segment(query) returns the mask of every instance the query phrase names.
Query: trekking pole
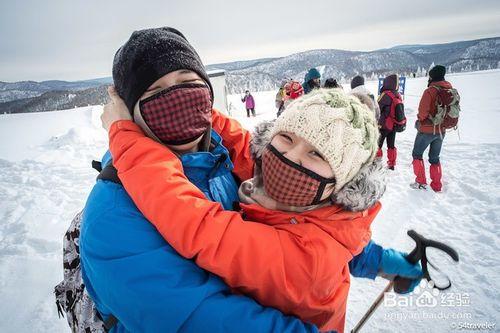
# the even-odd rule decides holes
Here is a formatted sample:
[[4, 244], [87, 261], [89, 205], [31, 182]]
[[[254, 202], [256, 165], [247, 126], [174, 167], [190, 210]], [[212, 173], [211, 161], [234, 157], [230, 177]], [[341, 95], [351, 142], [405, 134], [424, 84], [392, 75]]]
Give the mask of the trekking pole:
[[368, 310], [360, 320], [356, 326], [351, 330], [351, 333], [357, 333], [364, 325], [375, 311], [380, 305], [381, 304], [386, 292], [390, 292], [392, 289], [394, 285], [394, 281], [390, 281], [390, 282], [379, 295], [376, 299], [372, 304]]
[[[426, 248], [430, 247], [438, 249], [449, 255], [455, 262], [459, 261], [458, 253], [451, 247], [443, 243], [425, 238], [413, 230], [410, 230], [406, 233], [415, 241], [416, 247], [405, 257], [411, 264], [415, 264], [419, 261], [421, 261], [423, 276], [426, 280], [431, 281], [431, 278], [427, 266], [428, 262], [433, 268], [437, 269], [433, 264], [428, 261], [426, 254]], [[411, 279], [396, 276], [393, 281], [390, 282], [372, 304], [368, 310], [355, 327], [351, 331], [351, 333], [358, 333], [364, 325], [380, 305], [384, 298], [386, 292], [390, 292], [393, 288], [397, 293], [401, 293], [409, 289], [413, 279]], [[451, 285], [451, 281], [448, 277], [448, 285], [444, 287], [436, 286], [437, 289], [442, 290], [448, 289]]]

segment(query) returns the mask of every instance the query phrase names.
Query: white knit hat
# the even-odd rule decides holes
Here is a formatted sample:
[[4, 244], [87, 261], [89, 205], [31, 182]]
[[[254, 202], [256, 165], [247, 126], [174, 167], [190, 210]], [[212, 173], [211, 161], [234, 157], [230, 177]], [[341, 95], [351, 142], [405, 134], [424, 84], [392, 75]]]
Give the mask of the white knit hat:
[[362, 167], [372, 162], [377, 152], [379, 131], [373, 112], [365, 105], [360, 102], [355, 96], [349, 95], [338, 89], [318, 89], [292, 102], [275, 122], [271, 135], [273, 137], [279, 132], [291, 132], [304, 139], [316, 148], [325, 158], [331, 167], [336, 179], [334, 194], [338, 191], [358, 173]]

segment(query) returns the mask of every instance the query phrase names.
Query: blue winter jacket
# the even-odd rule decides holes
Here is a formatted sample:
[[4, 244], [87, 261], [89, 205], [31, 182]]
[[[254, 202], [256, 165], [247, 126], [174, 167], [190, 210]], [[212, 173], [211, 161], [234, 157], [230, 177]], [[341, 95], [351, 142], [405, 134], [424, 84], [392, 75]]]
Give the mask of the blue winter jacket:
[[[89, 196], [84, 211], [81, 229], [80, 246], [83, 279], [89, 293], [101, 315], [106, 319], [111, 313], [119, 320], [111, 332], [317, 332], [317, 327], [302, 322], [295, 317], [287, 316], [272, 308], [263, 307], [250, 298], [233, 294], [220, 278], [200, 268], [191, 260], [181, 257], [161, 236], [139, 211], [121, 185], [108, 181], [98, 180]], [[221, 202], [227, 210], [237, 198], [237, 185], [231, 173], [233, 166], [219, 136], [213, 130], [212, 141], [216, 146], [211, 152], [201, 152], [183, 155], [181, 159], [186, 176], [204, 192], [209, 199]], [[371, 277], [370, 273], [379, 268], [373, 249], [364, 252], [353, 260], [353, 275], [358, 276], [362, 274]], [[103, 165], [109, 164], [111, 156], [107, 153], [103, 159]]]
[[[263, 307], [250, 298], [233, 294], [220, 278], [198, 267], [193, 261], [181, 257], [162, 237], [138, 210], [122, 186], [109, 181], [98, 180], [89, 196], [83, 215], [80, 246], [83, 280], [91, 297], [95, 302], [98, 310], [106, 319], [111, 313], [119, 320], [111, 332], [317, 332], [316, 327], [302, 322], [295, 317], [285, 316], [277, 310]], [[203, 152], [181, 156], [186, 175], [211, 199], [219, 201], [227, 208], [237, 199], [237, 185], [231, 173], [232, 167], [227, 150], [223, 147], [219, 136], [213, 131], [213, 142], [216, 146], [211, 153]], [[102, 161], [104, 165], [108, 164], [110, 157], [107, 153]]]

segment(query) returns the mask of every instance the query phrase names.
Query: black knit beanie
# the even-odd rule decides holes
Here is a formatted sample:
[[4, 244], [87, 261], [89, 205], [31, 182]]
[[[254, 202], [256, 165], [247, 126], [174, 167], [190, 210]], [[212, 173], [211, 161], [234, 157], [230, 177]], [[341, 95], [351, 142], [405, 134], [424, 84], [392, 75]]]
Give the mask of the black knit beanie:
[[144, 92], [157, 80], [167, 74], [180, 69], [185, 69], [194, 71], [206, 82], [210, 89], [213, 101], [213, 90], [210, 81], [200, 57], [181, 32], [173, 28], [167, 27], [157, 28], [134, 31], [129, 39], [115, 54], [112, 71], [114, 84], [119, 96], [123, 99], [128, 108], [132, 112], [135, 105]]
[[360, 75], [356, 76], [351, 80], [351, 89], [353, 89], [359, 86], [364, 85], [365, 81], [363, 76], [358, 76]]
[[435, 65], [429, 72], [429, 76], [433, 82], [442, 81], [443, 81], [446, 73], [446, 69], [444, 66], [440, 65]]

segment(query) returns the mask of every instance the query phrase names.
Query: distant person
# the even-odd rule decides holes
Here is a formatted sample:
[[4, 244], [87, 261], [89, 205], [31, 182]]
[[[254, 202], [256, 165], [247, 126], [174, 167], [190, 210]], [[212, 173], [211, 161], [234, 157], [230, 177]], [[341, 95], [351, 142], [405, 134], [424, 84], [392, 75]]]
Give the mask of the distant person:
[[350, 93], [356, 96], [374, 112], [377, 120], [378, 121], [380, 117], [380, 110], [377, 102], [374, 95], [371, 91], [366, 88], [365, 84], [365, 80], [363, 76], [358, 75], [353, 78], [350, 83], [351, 89]]
[[363, 76], [358, 75], [352, 78], [350, 85], [352, 94], [353, 93], [362, 93], [367, 95], [373, 99], [375, 102], [375, 97], [372, 92], [367, 89], [365, 85], [365, 80]]
[[336, 79], [332, 78], [328, 78], [325, 82], [324, 84], [324, 88], [339, 88], [343, 89], [342, 85], [339, 84]]
[[427, 184], [423, 159], [423, 152], [430, 146], [429, 152], [430, 174], [431, 181], [430, 186], [436, 192], [440, 192], [442, 188], [442, 171], [440, 161], [440, 153], [446, 129], [456, 127], [458, 121], [460, 97], [457, 92], [448, 81], [445, 80], [446, 68], [438, 64], [429, 71], [429, 76], [428, 87], [423, 94], [419, 104], [416, 126], [418, 132], [415, 139], [413, 151], [413, 169], [416, 177], [415, 182], [410, 185], [414, 189], [425, 189]]
[[280, 86], [275, 98], [275, 105], [278, 110], [277, 113], [277, 118], [283, 112], [285, 105], [285, 86], [289, 81], [289, 79], [284, 79], [280, 84]]
[[251, 95], [249, 90], [246, 90], [245, 92], [245, 96], [241, 99], [245, 104], [246, 109], [247, 113], [247, 117], [250, 117], [250, 112], [254, 118], [256, 116], [255, 111], [255, 102], [253, 96]]
[[320, 88], [321, 79], [321, 75], [317, 69], [316, 68], [312, 68], [311, 67], [305, 76], [304, 81], [302, 85], [304, 89], [304, 93], [307, 94], [313, 90], [313, 89], [317, 89]]
[[285, 94], [284, 95], [284, 107], [286, 108], [290, 102], [304, 95], [304, 90], [300, 82], [293, 80], [291, 80], [285, 85], [284, 90]]
[[301, 84], [297, 80], [289, 79], [281, 83], [283, 84], [276, 96], [276, 107], [278, 108], [277, 117], [279, 117], [290, 103], [292, 101], [303, 95], [304, 95], [304, 90]]
[[383, 154], [382, 149], [385, 140], [387, 140], [387, 148], [388, 168], [394, 170], [396, 163], [397, 155], [397, 151], [395, 144], [396, 133], [404, 130], [406, 126], [406, 119], [404, 113], [404, 106], [401, 95], [398, 91], [399, 85], [399, 80], [398, 75], [394, 74], [386, 77], [380, 90], [380, 96], [378, 100], [380, 111], [379, 126], [380, 130], [379, 149], [377, 153], [377, 157], [382, 158]]

